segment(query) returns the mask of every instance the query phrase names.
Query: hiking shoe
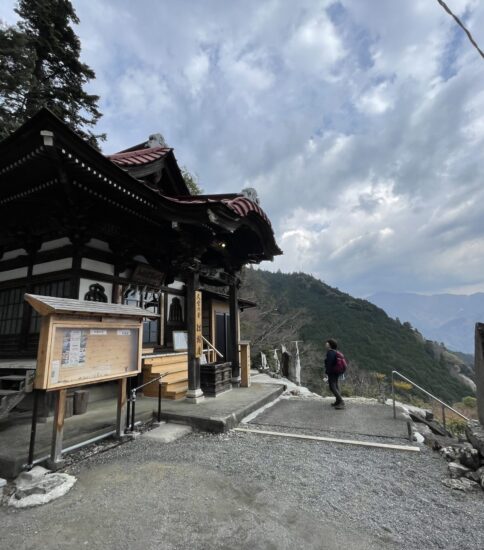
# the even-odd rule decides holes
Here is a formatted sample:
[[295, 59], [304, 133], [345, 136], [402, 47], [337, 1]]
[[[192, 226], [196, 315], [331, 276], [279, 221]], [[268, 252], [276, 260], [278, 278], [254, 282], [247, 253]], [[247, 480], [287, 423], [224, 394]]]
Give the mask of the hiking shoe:
[[333, 407], [337, 410], [343, 410], [345, 409], [345, 405], [344, 403], [341, 403], [337, 404]]
[[332, 405], [330, 406], [335, 407], [337, 404], [337, 402], [334, 402], [330, 404]]

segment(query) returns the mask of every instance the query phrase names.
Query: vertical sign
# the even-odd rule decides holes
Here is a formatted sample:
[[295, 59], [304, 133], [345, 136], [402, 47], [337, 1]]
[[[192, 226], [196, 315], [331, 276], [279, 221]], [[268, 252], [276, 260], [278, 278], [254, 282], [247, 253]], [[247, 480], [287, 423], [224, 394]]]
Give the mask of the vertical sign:
[[195, 291], [195, 358], [201, 358], [203, 351], [202, 326], [202, 293], [199, 291]]

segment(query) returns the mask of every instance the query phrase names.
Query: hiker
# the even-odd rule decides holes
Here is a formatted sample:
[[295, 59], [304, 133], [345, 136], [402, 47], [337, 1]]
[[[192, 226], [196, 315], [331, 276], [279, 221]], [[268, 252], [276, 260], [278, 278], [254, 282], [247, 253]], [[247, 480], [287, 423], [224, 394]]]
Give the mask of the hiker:
[[345, 370], [341, 371], [341, 356], [346, 367], [346, 363], [341, 353], [337, 351], [337, 341], [331, 338], [326, 341], [325, 346], [327, 351], [325, 361], [325, 369], [328, 380], [329, 388], [337, 400], [331, 404], [335, 409], [340, 410], [345, 409], [345, 404], [342, 398], [339, 388], [339, 379]]

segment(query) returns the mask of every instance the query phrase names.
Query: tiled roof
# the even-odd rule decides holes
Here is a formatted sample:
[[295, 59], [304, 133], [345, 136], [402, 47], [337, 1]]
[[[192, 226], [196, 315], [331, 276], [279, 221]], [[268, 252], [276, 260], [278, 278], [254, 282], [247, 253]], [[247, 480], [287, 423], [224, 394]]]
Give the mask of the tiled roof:
[[229, 199], [219, 195], [195, 195], [197, 196], [183, 197], [165, 197], [175, 202], [183, 204], [204, 204], [209, 205], [211, 204], [222, 203], [234, 212], [241, 217], [245, 217], [252, 212], [256, 213], [270, 225], [270, 220], [258, 204], [242, 195], [231, 195]]
[[153, 162], [163, 157], [172, 150], [171, 148], [159, 146], [161, 147], [146, 148], [138, 150], [119, 153], [107, 156], [112, 162], [121, 167], [139, 166]]

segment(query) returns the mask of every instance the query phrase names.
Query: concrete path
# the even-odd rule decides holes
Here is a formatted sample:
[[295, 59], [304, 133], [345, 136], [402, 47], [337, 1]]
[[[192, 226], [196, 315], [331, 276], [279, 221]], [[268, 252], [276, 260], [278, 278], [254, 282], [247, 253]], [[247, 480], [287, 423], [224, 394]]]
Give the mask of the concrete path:
[[407, 422], [400, 411], [397, 415], [397, 419], [393, 419], [393, 410], [391, 406], [371, 402], [363, 403], [358, 401], [346, 400], [346, 410], [335, 410], [330, 404], [334, 399], [298, 399], [292, 398], [280, 400], [272, 406], [261, 412], [257, 417], [250, 421], [248, 425], [257, 425], [261, 427], [268, 424], [274, 428], [280, 427], [288, 429], [329, 432], [336, 436], [344, 436], [349, 434], [365, 436], [408, 439]]
[[284, 390], [284, 386], [275, 384], [259, 384], [255, 383], [248, 388], [234, 388], [214, 398], [206, 398], [201, 402], [197, 404], [190, 403], [186, 400], [174, 401], [163, 401], [161, 415], [162, 420], [184, 423], [201, 430], [218, 433], [224, 432], [237, 426], [240, 421], [251, 413], [276, 399]]

